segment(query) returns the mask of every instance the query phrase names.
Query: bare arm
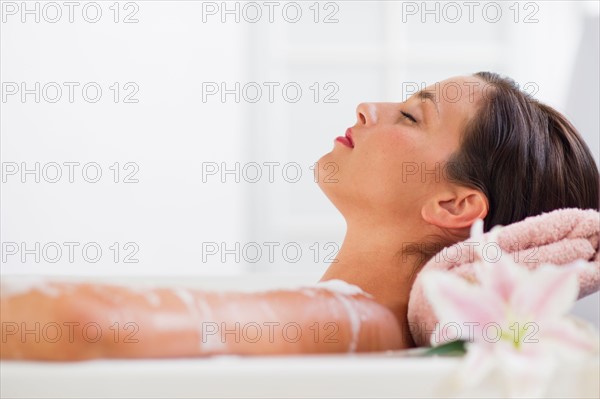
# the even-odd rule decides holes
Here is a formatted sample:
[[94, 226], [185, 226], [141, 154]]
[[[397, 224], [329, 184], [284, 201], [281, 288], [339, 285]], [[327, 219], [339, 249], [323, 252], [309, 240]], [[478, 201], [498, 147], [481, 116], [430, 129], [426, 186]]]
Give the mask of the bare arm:
[[217, 354], [257, 355], [352, 352], [400, 349], [407, 346], [396, 319], [388, 309], [363, 294], [346, 295], [319, 288], [304, 288], [250, 293], [232, 292], [211, 292], [180, 288], [152, 288], [139, 289], [114, 285], [70, 283], [51, 283], [42, 288], [18, 293], [5, 289], [0, 298], [0, 317], [2, 324], [2, 340], [0, 346], [0, 358], [5, 359], [77, 360], [96, 358], [150, 358], [203, 356]]

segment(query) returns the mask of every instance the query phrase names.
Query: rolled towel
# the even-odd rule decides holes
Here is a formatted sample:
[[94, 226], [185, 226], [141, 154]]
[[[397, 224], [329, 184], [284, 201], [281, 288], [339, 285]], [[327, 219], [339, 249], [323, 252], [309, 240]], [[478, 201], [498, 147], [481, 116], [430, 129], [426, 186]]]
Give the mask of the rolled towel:
[[[494, 241], [504, 254], [509, 254], [515, 262], [532, 269], [544, 263], [563, 265], [582, 259], [587, 262], [578, 274], [580, 287], [578, 299], [600, 290], [600, 259], [599, 255], [600, 221], [600, 213], [592, 209], [585, 210], [574, 208], [565, 208], [529, 217], [523, 220], [500, 228]], [[426, 263], [417, 276], [410, 293], [408, 309], [408, 322], [413, 339], [418, 346], [429, 346], [431, 335], [438, 320], [431, 306], [425, 297], [421, 278], [424, 273], [431, 270], [449, 270], [470, 281], [477, 282], [473, 265], [478, 261], [473, 255], [473, 240], [469, 239], [444, 249]], [[489, 248], [489, 258], [495, 258], [494, 250]], [[483, 235], [484, 240], [491, 238], [491, 231]]]

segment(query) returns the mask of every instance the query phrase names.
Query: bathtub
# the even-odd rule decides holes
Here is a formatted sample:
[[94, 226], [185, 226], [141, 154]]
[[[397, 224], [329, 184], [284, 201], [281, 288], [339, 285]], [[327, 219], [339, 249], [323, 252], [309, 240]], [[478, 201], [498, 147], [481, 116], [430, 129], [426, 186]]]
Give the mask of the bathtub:
[[[117, 398], [132, 397], [155, 398], [229, 397], [283, 398], [304, 397], [381, 397], [440, 398], [452, 396], [480, 398], [504, 396], [503, 385], [497, 376], [492, 376], [484, 388], [456, 391], [452, 387], [453, 376], [460, 365], [460, 359], [447, 357], [418, 357], [422, 349], [376, 353], [290, 356], [285, 355], [244, 357], [232, 355], [190, 359], [146, 360], [97, 360], [65, 363], [55, 362], [0, 361], [0, 397], [21, 398]], [[319, 276], [306, 274], [298, 275], [270, 275], [241, 276], [123, 277], [93, 277], [93, 281], [117, 283], [146, 283], [167, 286], [176, 285], [203, 289], [252, 291], [273, 288], [291, 288], [316, 282]], [[600, 394], [600, 359], [593, 359], [584, 364], [565, 366], [547, 389], [547, 397], [581, 397], [598, 398]], [[91, 277], [61, 277], [60, 280], [89, 281]]]

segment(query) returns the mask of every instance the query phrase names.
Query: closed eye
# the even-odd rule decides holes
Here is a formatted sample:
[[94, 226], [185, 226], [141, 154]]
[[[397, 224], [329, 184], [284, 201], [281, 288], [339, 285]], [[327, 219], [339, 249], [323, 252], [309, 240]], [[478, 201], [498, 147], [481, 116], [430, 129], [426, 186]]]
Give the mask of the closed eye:
[[410, 120], [414, 123], [418, 122], [416, 120], [411, 114], [401, 111], [402, 116], [405, 118]]

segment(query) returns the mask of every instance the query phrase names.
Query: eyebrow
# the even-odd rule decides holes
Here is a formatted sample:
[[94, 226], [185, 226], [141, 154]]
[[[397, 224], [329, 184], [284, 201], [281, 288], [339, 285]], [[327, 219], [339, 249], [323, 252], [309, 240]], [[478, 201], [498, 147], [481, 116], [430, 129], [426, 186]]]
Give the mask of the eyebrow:
[[434, 104], [436, 111], [439, 117], [439, 110], [434, 92], [422, 90], [416, 93], [415, 94], [417, 98], [419, 98], [424, 101], [425, 100], [429, 100]]

